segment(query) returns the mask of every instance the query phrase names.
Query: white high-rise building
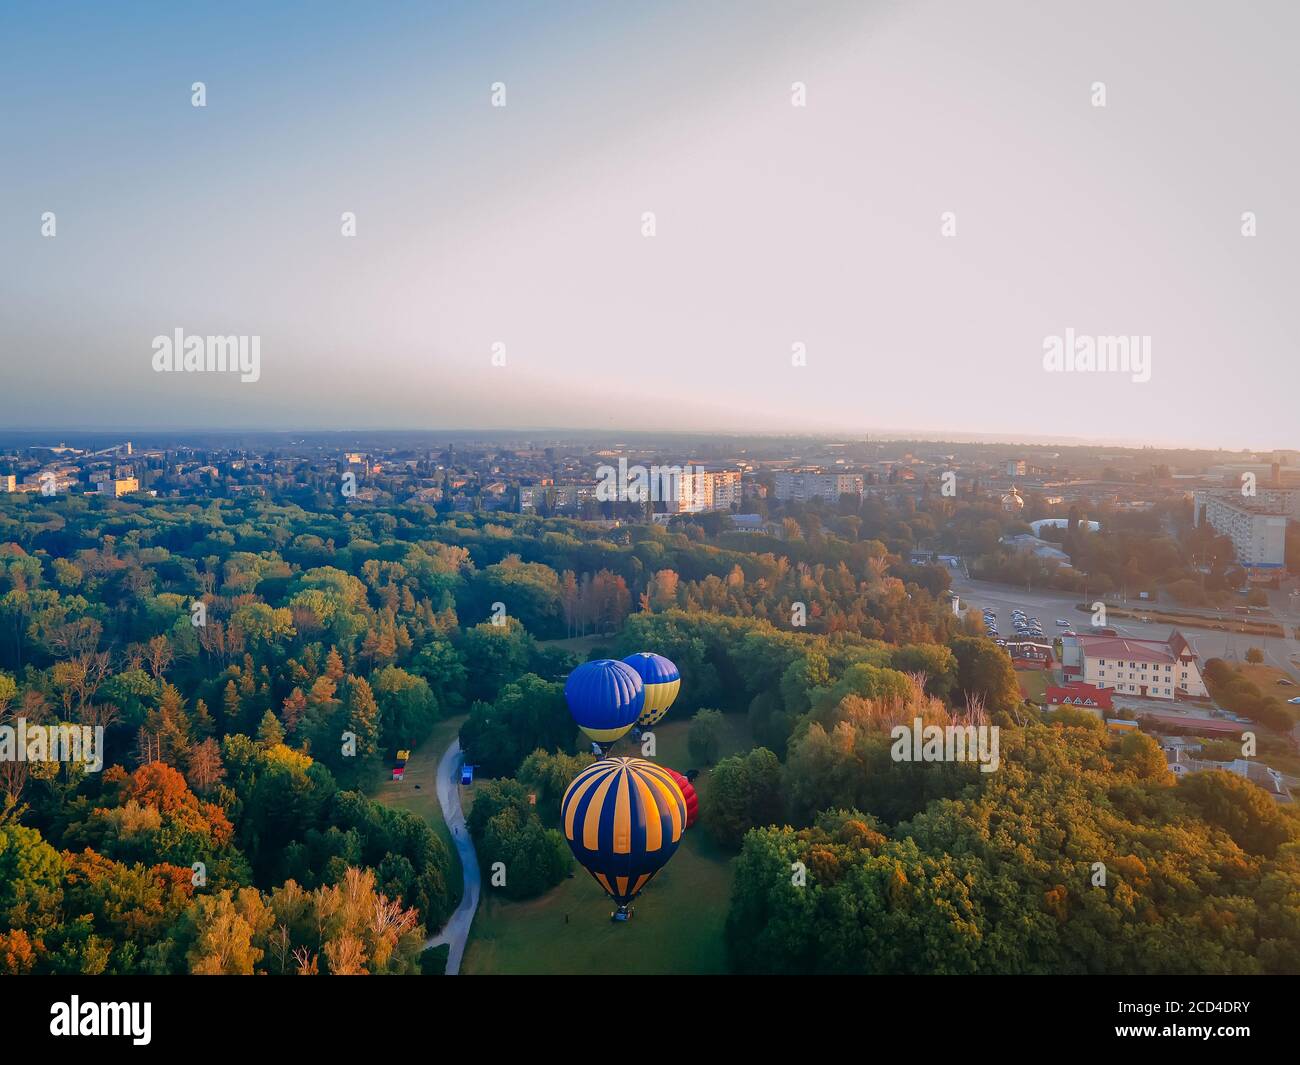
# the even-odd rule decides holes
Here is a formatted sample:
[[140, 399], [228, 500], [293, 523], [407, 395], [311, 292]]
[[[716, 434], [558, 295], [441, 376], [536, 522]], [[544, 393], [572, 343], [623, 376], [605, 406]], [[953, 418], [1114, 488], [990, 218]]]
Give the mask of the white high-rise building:
[[1286, 530], [1289, 516], [1279, 505], [1254, 497], [1197, 493], [1194, 505], [1194, 521], [1199, 525], [1202, 518], [1221, 535], [1231, 539], [1238, 564], [1250, 569], [1280, 569], [1285, 563]]
[[813, 471], [799, 472], [777, 471], [774, 478], [775, 499], [781, 501], [805, 502], [818, 497], [829, 503], [837, 502], [840, 496], [847, 494], [863, 494], [864, 480], [861, 474], [830, 474]]
[[740, 471], [707, 472], [688, 465], [675, 479], [675, 491], [672, 498], [665, 500], [667, 510], [671, 513], [695, 513], [730, 509], [741, 501], [742, 487], [742, 475]]

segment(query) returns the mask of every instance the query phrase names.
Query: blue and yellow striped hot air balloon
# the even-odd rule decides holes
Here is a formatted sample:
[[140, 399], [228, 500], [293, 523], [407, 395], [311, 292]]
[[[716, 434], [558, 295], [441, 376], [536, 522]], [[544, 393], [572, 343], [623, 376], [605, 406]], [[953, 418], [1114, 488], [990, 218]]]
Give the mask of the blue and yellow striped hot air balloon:
[[638, 673], [644, 685], [646, 700], [636, 724], [642, 728], [650, 727], [663, 718], [677, 697], [681, 683], [681, 675], [676, 665], [664, 656], [650, 652], [638, 652], [624, 659], [625, 663]]
[[567, 789], [560, 806], [564, 834], [576, 859], [619, 906], [614, 919], [627, 920], [629, 904], [674, 854], [685, 830], [687, 816], [686, 801], [668, 769], [643, 759], [622, 757], [600, 760], [581, 771]]
[[645, 693], [641, 678], [630, 666], [611, 658], [586, 662], [571, 672], [565, 684], [564, 695], [571, 713], [581, 730], [605, 752], [635, 724], [643, 708]]

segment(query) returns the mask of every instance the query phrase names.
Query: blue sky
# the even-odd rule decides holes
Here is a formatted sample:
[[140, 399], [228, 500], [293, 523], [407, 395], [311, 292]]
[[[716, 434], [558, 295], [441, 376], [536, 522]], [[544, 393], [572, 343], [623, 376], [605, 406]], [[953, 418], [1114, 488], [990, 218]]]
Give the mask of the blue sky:
[[[1300, 19], [1287, 5], [1118, 4], [921, 3], [469, 4], [5, 4], [0, 11], [0, 424], [15, 427], [571, 427], [956, 431], [1232, 446], [1296, 446], [1295, 273], [1298, 79], [1287, 51]], [[150, 341], [179, 327], [189, 333], [261, 336], [260, 380], [152, 372]], [[1043, 373], [1042, 338], [1065, 332], [1151, 336], [1152, 380]], [[1257, 212], [1259, 236], [1239, 236], [1244, 210]], [[1090, 85], [1107, 82], [1107, 108], [1090, 106]], [[192, 82], [206, 83], [208, 107], [190, 106]], [[807, 84], [808, 107], [790, 106], [794, 81]], [[506, 83], [507, 107], [490, 107], [492, 83]], [[956, 212], [957, 236], [939, 235], [944, 211]], [[343, 211], [356, 212], [357, 236], [340, 235]], [[57, 237], [41, 237], [44, 211], [57, 214]], [[792, 344], [806, 344], [808, 366], [791, 367]], [[641, 235], [643, 212], [655, 214], [656, 236]]]

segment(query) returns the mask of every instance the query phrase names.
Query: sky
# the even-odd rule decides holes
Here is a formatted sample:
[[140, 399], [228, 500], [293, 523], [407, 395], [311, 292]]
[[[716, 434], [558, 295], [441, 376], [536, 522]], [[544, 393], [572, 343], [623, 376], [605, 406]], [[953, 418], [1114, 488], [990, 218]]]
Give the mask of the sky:
[[[1259, 449], [1300, 446], [1296, 241], [1299, 234], [1300, 4], [1168, 2], [805, 3], [703, 0], [692, 3], [8, 3], [0, 6], [0, 428], [576, 428], [968, 434]], [[155, 372], [153, 339], [184, 334], [260, 337], [260, 375]], [[1147, 337], [1150, 374], [1047, 371], [1045, 342], [1071, 335]], [[192, 84], [202, 81], [207, 106], [192, 107]], [[342, 213], [355, 214], [356, 235], [342, 235]]]

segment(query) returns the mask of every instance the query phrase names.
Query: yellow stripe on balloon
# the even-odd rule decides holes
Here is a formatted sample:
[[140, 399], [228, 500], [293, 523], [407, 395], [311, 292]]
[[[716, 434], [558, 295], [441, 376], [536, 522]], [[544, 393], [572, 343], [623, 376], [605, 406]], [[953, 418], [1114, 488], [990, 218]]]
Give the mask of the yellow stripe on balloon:
[[613, 851], [617, 854], [627, 854], [631, 852], [630, 828], [631, 824], [631, 805], [629, 791], [628, 771], [625, 763], [617, 772], [618, 784], [615, 801]]
[[604, 805], [606, 796], [612, 783], [616, 780], [618, 773], [610, 772], [605, 774], [596, 792], [587, 808], [583, 829], [583, 846], [589, 850], [597, 850], [599, 845], [599, 831], [601, 815]]
[[650, 775], [635, 774], [635, 780], [642, 806], [645, 812], [646, 830], [646, 850], [650, 853], [657, 852], [663, 844], [662, 822], [661, 813], [652, 790], [654, 784]]
[[678, 841], [684, 828], [685, 801], [677, 784], [666, 773], [662, 776], [657, 773], [650, 775], [654, 785], [662, 796], [671, 814], [672, 822], [672, 841]]
[[617, 740], [630, 731], [632, 723], [618, 728], [606, 729], [594, 729], [583, 727], [581, 729], [589, 738], [598, 743], [611, 743]]
[[642, 725], [653, 724], [663, 717], [677, 697], [682, 680], [678, 679], [672, 681], [644, 685], [645, 694], [642, 712], [638, 718], [638, 724]]
[[580, 774], [570, 785], [561, 804], [565, 810], [565, 825], [564, 829], [566, 838], [570, 840], [574, 840], [574, 824], [579, 806], [582, 798], [604, 771], [598, 764]]

